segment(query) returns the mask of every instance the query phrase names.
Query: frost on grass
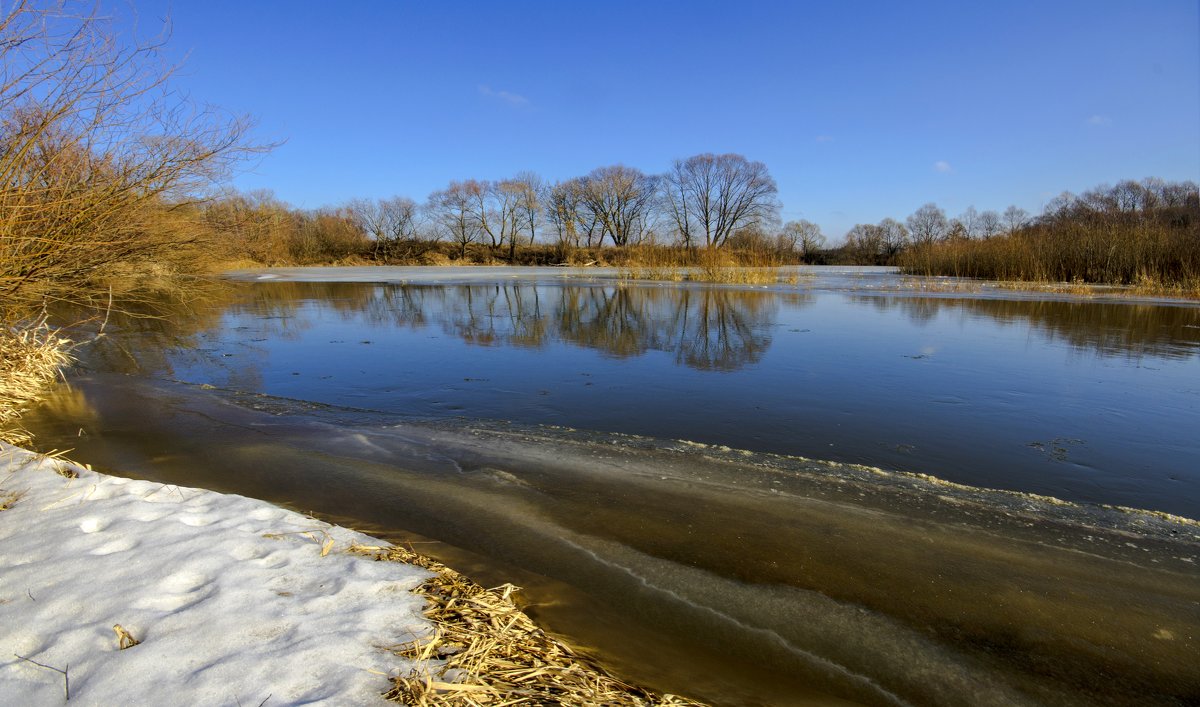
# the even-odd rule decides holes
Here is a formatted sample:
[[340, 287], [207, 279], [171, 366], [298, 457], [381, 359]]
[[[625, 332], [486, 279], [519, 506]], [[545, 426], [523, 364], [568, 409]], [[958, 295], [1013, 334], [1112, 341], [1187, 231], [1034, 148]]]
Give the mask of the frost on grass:
[[0, 444], [0, 499], [7, 507], [0, 517], [0, 700], [6, 704], [60, 705], [67, 686], [71, 704], [262, 704], [280, 705], [326, 701], [340, 705], [382, 702], [392, 677], [417, 670], [417, 665], [383, 648], [434, 634], [433, 626], [422, 614], [425, 600], [409, 592], [429, 576], [427, 571], [407, 564], [374, 562], [344, 551], [352, 545], [379, 544], [371, 538], [248, 498], [113, 477]]

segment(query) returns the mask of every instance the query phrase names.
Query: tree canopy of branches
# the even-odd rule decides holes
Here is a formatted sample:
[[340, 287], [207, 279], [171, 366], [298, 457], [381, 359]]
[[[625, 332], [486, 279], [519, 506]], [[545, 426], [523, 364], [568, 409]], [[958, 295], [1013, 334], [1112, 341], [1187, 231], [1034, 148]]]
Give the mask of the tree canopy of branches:
[[796, 252], [804, 259], [809, 259], [826, 244], [826, 238], [822, 233], [818, 225], [806, 220], [794, 220], [784, 224], [778, 238], [780, 249]]
[[914, 244], [921, 246], [927, 246], [942, 239], [948, 235], [950, 230], [950, 224], [943, 209], [931, 202], [923, 205], [906, 219], [906, 223]]
[[426, 207], [436, 227], [452, 242], [460, 247], [460, 258], [465, 256], [469, 245], [480, 239], [482, 229], [476, 208], [479, 200], [478, 183], [452, 182], [445, 189], [436, 191], [429, 195]]
[[648, 228], [656, 193], [656, 179], [636, 169], [620, 165], [597, 168], [580, 180], [580, 206], [588, 212], [584, 219], [593, 219], [601, 227], [600, 243], [606, 234], [615, 246], [624, 246], [640, 240]]
[[117, 41], [109, 19], [57, 5], [42, 6], [19, 1], [0, 8], [0, 300], [6, 304], [35, 300], [53, 290], [58, 296], [82, 290], [117, 267], [153, 262], [159, 267], [190, 255], [203, 231], [197, 228], [192, 203], [226, 174], [233, 163], [255, 149], [247, 145], [248, 120], [192, 105], [168, 90], [170, 72], [158, 64], [161, 41], [127, 46]]
[[369, 236], [378, 241], [399, 240], [415, 238], [417, 234], [418, 219], [417, 214], [417, 203], [406, 197], [397, 196], [389, 198], [373, 200], [365, 199], [355, 199], [349, 202], [348, 208], [357, 225]]
[[703, 242], [706, 247], [719, 247], [737, 230], [753, 226], [769, 227], [778, 223], [779, 204], [776, 198], [778, 190], [764, 163], [748, 160], [742, 155], [705, 153], [675, 162], [662, 180], [662, 198], [664, 206], [685, 245], [690, 246]]

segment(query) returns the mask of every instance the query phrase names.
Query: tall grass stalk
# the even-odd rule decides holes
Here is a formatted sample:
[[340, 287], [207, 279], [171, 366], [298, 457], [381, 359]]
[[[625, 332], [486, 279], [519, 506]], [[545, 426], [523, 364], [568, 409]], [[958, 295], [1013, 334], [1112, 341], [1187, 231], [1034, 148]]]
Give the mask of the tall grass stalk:
[[901, 255], [901, 265], [909, 274], [944, 275], [1006, 281], [1056, 282], [1131, 286], [1141, 292], [1169, 293], [1193, 296], [1200, 295], [1200, 234], [1195, 223], [1181, 228], [1153, 222], [1119, 221], [1095, 222], [1062, 220], [1028, 227], [1012, 235], [982, 240], [961, 239], [912, 248]]
[[32, 404], [38, 401], [58, 375], [60, 370], [70, 362], [70, 342], [47, 324], [45, 315], [21, 325], [0, 327], [0, 441], [21, 446], [30, 441], [30, 435], [18, 425], [18, 419]]

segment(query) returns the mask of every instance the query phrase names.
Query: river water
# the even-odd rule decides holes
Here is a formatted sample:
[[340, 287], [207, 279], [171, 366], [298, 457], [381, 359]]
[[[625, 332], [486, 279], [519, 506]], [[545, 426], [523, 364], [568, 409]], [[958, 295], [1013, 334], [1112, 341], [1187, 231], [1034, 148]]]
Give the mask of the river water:
[[416, 546], [489, 584], [515, 581], [531, 616], [633, 680], [720, 704], [859, 704], [1186, 703], [1200, 695], [1200, 528], [1185, 518], [1200, 518], [1200, 305], [1188, 302], [1009, 290], [980, 283], [903, 277], [883, 269], [793, 268], [772, 286], [717, 286], [629, 281], [610, 271], [368, 268], [246, 272], [210, 296], [187, 305], [158, 302], [159, 318], [111, 315], [58, 395], [27, 420], [43, 447], [72, 448], [75, 459], [141, 477], [267, 498]]

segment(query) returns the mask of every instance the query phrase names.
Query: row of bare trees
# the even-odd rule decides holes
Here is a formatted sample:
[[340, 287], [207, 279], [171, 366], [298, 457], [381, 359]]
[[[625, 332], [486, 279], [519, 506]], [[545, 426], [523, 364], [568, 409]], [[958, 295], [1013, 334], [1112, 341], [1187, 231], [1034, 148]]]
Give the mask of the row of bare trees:
[[[675, 162], [665, 175], [651, 175], [624, 165], [601, 167], [581, 176], [549, 184], [533, 171], [498, 180], [459, 179], [432, 193], [423, 204], [402, 196], [380, 199], [355, 199], [342, 206], [307, 212], [291, 212], [268, 193], [231, 194], [206, 205], [209, 223], [225, 235], [232, 248], [259, 262], [335, 260], [352, 252], [383, 262], [407, 261], [436, 244], [451, 244], [453, 257], [466, 258], [469, 250], [482, 246], [490, 255], [514, 261], [516, 248], [541, 244], [562, 253], [577, 248], [621, 247], [648, 244], [712, 249], [726, 246], [768, 248], [802, 257], [821, 248], [825, 240], [816, 224], [802, 220], [780, 225], [776, 185], [765, 165], [735, 154], [703, 154]], [[319, 243], [302, 235], [313, 223], [339, 233], [348, 229], [357, 232], [357, 239], [331, 235]]]
[[665, 175], [650, 175], [630, 166], [616, 165], [598, 168], [582, 176], [547, 185], [530, 171], [496, 182], [470, 180], [453, 182], [431, 195], [425, 207], [434, 232], [465, 248], [471, 243], [485, 241], [494, 249], [508, 244], [510, 251], [521, 239], [532, 245], [543, 232], [556, 243], [568, 247], [625, 246], [639, 243], [677, 240], [686, 247], [721, 247], [738, 230], [776, 227], [778, 220], [777, 188], [765, 165], [736, 154], [703, 154], [676, 161]]
[[949, 218], [944, 210], [933, 203], [927, 203], [908, 216], [903, 223], [889, 217], [875, 224], [856, 224], [847, 233], [844, 254], [856, 263], [878, 265], [893, 264], [902, 253], [914, 247], [925, 248], [939, 242], [978, 238], [986, 239], [1005, 234], [1012, 235], [1032, 222], [1029, 213], [1016, 206], [1009, 206], [1002, 214], [991, 210], [980, 212], [972, 205], [957, 217]]

